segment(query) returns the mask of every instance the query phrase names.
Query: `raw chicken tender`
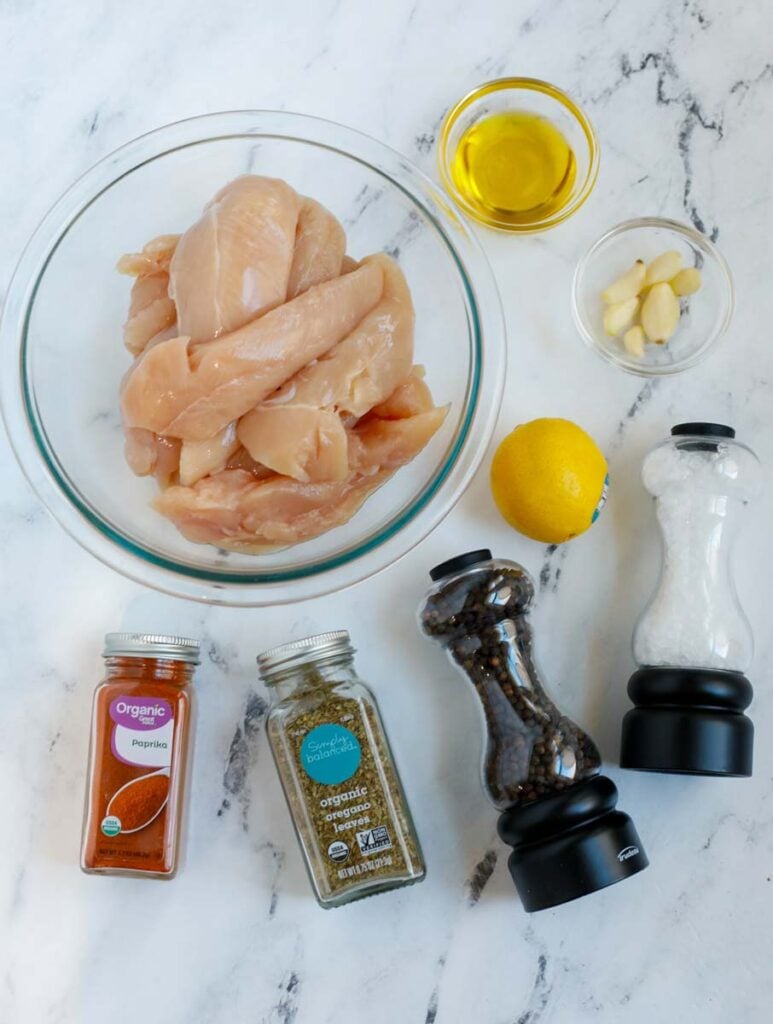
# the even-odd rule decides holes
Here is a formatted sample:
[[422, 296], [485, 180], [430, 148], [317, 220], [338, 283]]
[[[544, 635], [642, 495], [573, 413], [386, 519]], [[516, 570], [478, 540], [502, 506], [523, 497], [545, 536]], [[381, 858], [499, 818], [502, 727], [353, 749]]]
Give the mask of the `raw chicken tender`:
[[240, 469], [250, 473], [257, 479], [264, 479], [274, 475], [270, 470], [255, 461], [244, 448], [240, 446], [232, 456], [227, 460], [226, 469]]
[[150, 342], [176, 323], [176, 308], [169, 294], [169, 265], [179, 239], [178, 235], [165, 235], [152, 239], [140, 253], [126, 254], [118, 262], [118, 271], [137, 277], [132, 289], [128, 318], [124, 326], [124, 344], [134, 356], [140, 355]]
[[131, 428], [126, 430], [124, 452], [127, 463], [137, 476], [154, 475], [161, 486], [166, 487], [177, 475], [180, 459], [181, 442], [177, 439], [164, 437], [142, 428]]
[[402, 272], [394, 261], [383, 254], [371, 258], [383, 267], [384, 287], [380, 301], [350, 334], [322, 357], [299, 372], [260, 405], [240, 420], [237, 433], [242, 444], [257, 461], [280, 473], [303, 482], [345, 479], [349, 469], [346, 432], [342, 417], [358, 419], [380, 402], [384, 401], [412, 372], [414, 313], [409, 290]]
[[153, 346], [136, 364], [124, 382], [122, 400], [124, 424], [187, 440], [207, 440], [251, 409], [307, 363], [319, 357], [348, 334], [377, 303], [383, 290], [383, 269], [378, 259], [367, 259], [353, 272], [312, 288], [304, 294], [267, 313], [243, 327], [203, 345], [190, 347], [188, 337], [179, 337]]
[[201, 441], [183, 441], [180, 451], [179, 472], [180, 484], [191, 485], [207, 475], [219, 472], [225, 468], [229, 459], [241, 446], [236, 434], [236, 423], [230, 423], [227, 427], [212, 438]]
[[[140, 274], [133, 288], [129, 316], [124, 331], [125, 344], [136, 355], [141, 355], [149, 345], [176, 336], [169, 333], [177, 318], [175, 302], [169, 297], [169, 265], [177, 247], [183, 253], [174, 261], [184, 287], [194, 283], [185, 275], [198, 248], [202, 243], [202, 224], [214, 225], [215, 212], [221, 220], [262, 195], [264, 199], [287, 186], [269, 179], [245, 176], [221, 191], [197, 225], [183, 236], [163, 236], [150, 242], [141, 253], [123, 257], [120, 266]], [[336, 218], [314, 200], [303, 198], [297, 222], [295, 245], [287, 283], [288, 296], [292, 297], [340, 274], [346, 244], [345, 233]], [[235, 438], [236, 423], [232, 421], [212, 438], [173, 444], [163, 435], [148, 431], [140, 444], [136, 438], [127, 440], [127, 460], [137, 476], [155, 473], [154, 451], [163, 451], [164, 480], [170, 479], [179, 468], [172, 465], [173, 452], [179, 453], [180, 483], [191, 484], [209, 473], [220, 471], [239, 445]], [[215, 317], [209, 325], [214, 336], [221, 334], [237, 314], [232, 302], [224, 301], [214, 305]]]
[[333, 409], [321, 409], [306, 405], [293, 405], [275, 410], [262, 405], [240, 419], [237, 428], [237, 438], [254, 459], [274, 471], [303, 482], [345, 479], [349, 471], [347, 434], [339, 414]]
[[415, 365], [407, 379], [383, 402], [373, 408], [369, 415], [384, 419], [404, 419], [430, 410], [435, 407], [430, 390], [424, 379], [425, 371], [423, 366]]
[[299, 212], [293, 258], [287, 287], [286, 298], [291, 299], [301, 294], [314, 285], [338, 276], [342, 273], [342, 265], [345, 254], [346, 240], [345, 232], [336, 218], [324, 207], [313, 199], [304, 198]]
[[[287, 287], [287, 298], [293, 298], [315, 285], [339, 276], [346, 243], [345, 233], [336, 218], [317, 202], [306, 197], [302, 202], [297, 222], [295, 246]], [[183, 441], [180, 462], [180, 482], [189, 486], [205, 476], [225, 468], [228, 458], [241, 446], [236, 437], [236, 422], [232, 421], [213, 438], [201, 441]], [[218, 335], [223, 327], [218, 324], [214, 333]]]
[[136, 356], [142, 355], [149, 342], [176, 323], [176, 309], [173, 301], [168, 294], [169, 276], [165, 270], [138, 277], [132, 289], [128, 319], [124, 326], [124, 343], [129, 351]]
[[435, 409], [403, 420], [373, 420], [352, 432], [353, 464], [349, 475], [344, 481], [304, 484], [279, 475], [260, 481], [244, 470], [228, 470], [202, 480], [192, 488], [170, 487], [155, 502], [156, 509], [170, 519], [189, 540], [239, 551], [255, 553], [306, 541], [348, 521], [368, 496], [380, 486], [400, 467], [415, 457], [437, 431], [445, 418], [448, 409]]
[[168, 273], [171, 260], [181, 236], [174, 234], [157, 236], [145, 245], [140, 253], [127, 253], [118, 260], [117, 269], [121, 273], [136, 277], [140, 277], [162, 271]]
[[[176, 308], [168, 293], [169, 279], [169, 266], [180, 235], [163, 235], [153, 239], [145, 245], [140, 253], [126, 254], [119, 259], [117, 267], [120, 272], [137, 277], [132, 288], [128, 318], [124, 325], [124, 344], [133, 355], [140, 356], [150, 345], [166, 338], [176, 322]], [[124, 451], [127, 462], [136, 475], [155, 475], [160, 485], [165, 486], [177, 475], [181, 443], [176, 439], [167, 439], [147, 430], [127, 428]]]
[[296, 192], [281, 180], [246, 174], [225, 186], [207, 206], [201, 217], [179, 240], [170, 267], [170, 294], [176, 303], [180, 333], [194, 341], [206, 341], [241, 327], [262, 313], [284, 303], [295, 249], [295, 235], [301, 201]]
[[184, 235], [163, 235], [118, 261], [119, 270], [134, 277], [123, 342], [135, 358], [120, 391], [127, 463], [137, 475], [154, 475], [162, 492], [153, 505], [190, 540], [255, 555], [309, 540], [348, 521], [371, 494], [423, 449], [443, 423], [448, 409], [435, 407], [421, 366], [413, 366], [414, 312], [409, 288], [397, 263], [381, 252], [357, 262], [346, 253], [346, 234], [334, 214], [279, 179], [246, 174], [222, 188]]

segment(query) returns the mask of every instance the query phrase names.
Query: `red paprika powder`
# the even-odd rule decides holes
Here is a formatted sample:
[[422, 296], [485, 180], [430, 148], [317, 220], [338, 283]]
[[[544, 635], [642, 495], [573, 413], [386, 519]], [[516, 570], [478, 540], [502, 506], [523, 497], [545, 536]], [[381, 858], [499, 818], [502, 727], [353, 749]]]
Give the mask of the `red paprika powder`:
[[127, 784], [113, 796], [107, 808], [108, 814], [120, 818], [122, 833], [131, 832], [147, 826], [161, 812], [167, 801], [169, 789], [169, 777], [163, 769], [161, 774], [152, 773], [132, 781]]
[[94, 698], [81, 864], [85, 872], [173, 877], [178, 865], [193, 701], [188, 687], [199, 659], [199, 642], [183, 638], [146, 634], [108, 634], [105, 645], [106, 677], [98, 686]]

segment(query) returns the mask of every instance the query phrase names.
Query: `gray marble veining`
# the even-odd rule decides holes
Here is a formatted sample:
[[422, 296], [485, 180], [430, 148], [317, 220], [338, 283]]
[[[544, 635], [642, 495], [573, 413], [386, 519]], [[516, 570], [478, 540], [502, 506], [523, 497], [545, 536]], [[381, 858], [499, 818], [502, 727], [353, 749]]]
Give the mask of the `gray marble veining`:
[[[773, 924], [773, 714], [767, 686], [773, 663], [766, 612], [771, 569], [770, 494], [749, 511], [737, 553], [738, 584], [759, 642], [752, 673], [757, 744], [755, 777], [747, 781], [648, 777], [615, 769], [632, 625], [654, 582], [656, 534], [638, 472], [642, 456], [678, 419], [727, 419], [773, 468], [773, 300], [767, 256], [772, 229], [773, 12], [763, 0], [627, 3], [622, 0], [499, 0], [483, 5], [435, 0], [291, 2], [283, 5], [139, 0], [129, 6], [41, 2], [1, 4], [0, 116], [5, 143], [0, 170], [0, 293], [32, 228], [63, 188], [110, 149], [162, 123], [207, 111], [252, 107], [295, 110], [339, 120], [383, 139], [432, 174], [441, 115], [457, 97], [486, 78], [513, 73], [554, 80], [584, 104], [600, 135], [603, 162], [596, 191], [577, 217], [548, 235], [517, 239], [479, 232], [500, 286], [508, 324], [510, 365], [497, 441], [518, 421], [559, 414], [585, 425], [609, 454], [612, 481], [609, 504], [593, 531], [564, 548], [546, 548], [510, 532], [490, 506], [485, 469], [448, 519], [406, 560], [349, 592], [294, 607], [251, 611], [206, 608], [152, 593], [110, 572], [80, 550], [44, 513], [24, 482], [4, 439], [0, 441], [0, 691], [4, 705], [0, 741], [0, 1021], [4, 1024], [222, 1024], [332, 1024], [338, 1022], [445, 1024], [762, 1024], [771, 1018]], [[559, 704], [596, 737], [652, 860], [646, 873], [587, 899], [528, 918], [515, 899], [491, 809], [479, 786], [479, 721], [466, 687], [412, 622], [429, 566], [457, 550], [484, 544], [525, 564], [540, 581], [535, 631], [541, 664]], [[254, 655], [273, 643], [340, 626], [352, 630], [359, 669], [378, 695], [429, 863], [426, 883], [325, 914], [313, 902], [262, 730], [267, 697], [255, 679]], [[77, 864], [90, 702], [104, 632], [135, 627], [202, 636], [205, 654], [196, 685], [199, 708], [187, 864], [171, 885], [81, 876]], [[702, 366], [654, 385], [623, 376], [585, 350], [570, 321], [569, 288], [574, 261], [601, 232], [625, 218], [651, 212], [686, 220], [716, 239], [734, 270], [739, 302], [728, 337]], [[393, 248], [410, 243], [410, 223], [396, 226]]]

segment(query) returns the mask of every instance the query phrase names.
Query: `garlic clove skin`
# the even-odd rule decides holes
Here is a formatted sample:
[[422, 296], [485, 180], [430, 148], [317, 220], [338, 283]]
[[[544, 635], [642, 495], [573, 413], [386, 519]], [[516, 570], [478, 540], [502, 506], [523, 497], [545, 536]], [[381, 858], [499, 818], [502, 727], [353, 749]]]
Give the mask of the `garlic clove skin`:
[[639, 325], [634, 325], [627, 330], [623, 337], [623, 344], [627, 352], [631, 355], [639, 359], [643, 358], [646, 338], [643, 328]]
[[677, 250], [667, 250], [650, 262], [646, 269], [644, 287], [648, 288], [656, 284], [669, 281], [677, 275], [682, 268], [683, 260], [682, 256]]
[[695, 267], [682, 269], [674, 278], [670, 280], [670, 284], [676, 296], [687, 296], [695, 293], [701, 288], [702, 282], [700, 271]]
[[680, 314], [679, 302], [669, 283], [666, 281], [655, 283], [648, 293], [642, 306], [641, 317], [641, 323], [648, 339], [653, 342], [661, 344], [668, 340], [674, 333], [678, 325]]
[[632, 323], [639, 307], [639, 298], [634, 296], [623, 301], [606, 306], [603, 316], [603, 327], [606, 334], [614, 337], [627, 329]]
[[629, 270], [605, 289], [600, 297], [605, 304], [615, 304], [637, 296], [644, 283], [646, 272], [646, 264], [641, 260], [637, 260]]

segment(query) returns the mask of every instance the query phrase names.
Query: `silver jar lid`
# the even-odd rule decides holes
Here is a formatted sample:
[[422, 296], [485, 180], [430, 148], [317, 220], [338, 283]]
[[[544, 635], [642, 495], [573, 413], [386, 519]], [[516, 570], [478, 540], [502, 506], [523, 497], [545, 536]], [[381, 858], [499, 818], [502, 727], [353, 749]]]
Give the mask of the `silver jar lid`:
[[348, 631], [340, 630], [320, 634], [271, 648], [258, 655], [257, 660], [259, 672], [265, 683], [269, 683], [273, 677], [304, 665], [316, 663], [343, 656], [352, 657], [354, 652]]
[[196, 665], [200, 660], [200, 644], [197, 640], [178, 636], [158, 634], [130, 632], [107, 633], [105, 638], [104, 657], [147, 657], [178, 661]]

